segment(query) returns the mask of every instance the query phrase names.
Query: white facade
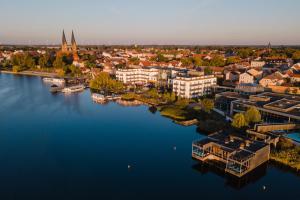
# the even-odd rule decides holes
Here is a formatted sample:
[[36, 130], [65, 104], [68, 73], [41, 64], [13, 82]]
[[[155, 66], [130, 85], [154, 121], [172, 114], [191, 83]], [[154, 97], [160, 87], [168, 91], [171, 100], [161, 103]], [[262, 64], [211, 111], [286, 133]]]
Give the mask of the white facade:
[[217, 78], [213, 76], [202, 76], [200, 77], [176, 77], [173, 81], [173, 92], [178, 96], [184, 98], [195, 98], [201, 96], [206, 95], [211, 93], [212, 86], [215, 86], [217, 83]]
[[239, 83], [242, 84], [242, 83], [247, 84], [253, 84], [254, 82], [254, 77], [248, 73], [246, 72], [241, 74], [240, 73], [239, 79]]
[[251, 61], [251, 67], [254, 68], [259, 68], [263, 67], [266, 63], [265, 61]]
[[116, 79], [124, 83], [125, 84], [145, 84], [149, 82], [157, 82], [159, 74], [159, 70], [155, 68], [139, 68], [135, 69], [120, 69], [116, 71]]

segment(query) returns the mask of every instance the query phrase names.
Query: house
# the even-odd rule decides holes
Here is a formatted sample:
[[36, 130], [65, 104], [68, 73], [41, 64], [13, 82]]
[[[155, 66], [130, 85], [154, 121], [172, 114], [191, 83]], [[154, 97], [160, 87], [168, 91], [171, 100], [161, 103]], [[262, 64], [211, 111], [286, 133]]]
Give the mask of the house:
[[240, 74], [239, 79], [239, 83], [242, 84], [242, 83], [245, 84], [253, 84], [254, 82], [254, 76], [253, 76], [247, 72]]
[[299, 83], [300, 81], [300, 74], [292, 74], [290, 77], [291, 83]]
[[261, 79], [263, 75], [263, 71], [254, 69], [251, 69], [247, 71], [247, 73], [253, 76], [256, 80], [260, 80]]
[[259, 84], [263, 86], [264, 87], [272, 86], [281, 85], [285, 82], [285, 78], [284, 75], [279, 72], [276, 72], [263, 78], [259, 81]]
[[239, 80], [240, 72], [238, 71], [227, 71], [229, 72], [225, 72], [225, 80], [228, 81], [234, 82]]
[[265, 61], [261, 61], [253, 60], [255, 61], [251, 61], [251, 68], [261, 68], [267, 63]]

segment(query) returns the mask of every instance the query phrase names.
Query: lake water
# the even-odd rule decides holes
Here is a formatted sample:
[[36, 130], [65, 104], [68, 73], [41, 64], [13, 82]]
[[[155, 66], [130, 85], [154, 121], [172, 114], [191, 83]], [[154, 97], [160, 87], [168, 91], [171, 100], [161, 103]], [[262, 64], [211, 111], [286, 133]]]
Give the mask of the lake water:
[[[203, 138], [200, 134], [196, 133], [196, 127], [184, 127], [175, 124], [169, 119], [162, 117], [158, 113], [152, 114], [146, 106], [134, 107], [123, 107], [115, 103], [110, 103], [106, 105], [99, 105], [92, 102], [89, 91], [71, 95], [57, 94], [51, 94], [46, 86], [39, 77], [17, 76], [0, 74], [0, 199], [108, 199], [206, 199], [259, 199], [300, 198], [300, 178], [291, 172], [281, 169], [270, 164], [263, 167], [252, 175], [240, 181], [233, 180], [217, 170], [201, 165], [191, 158], [191, 144], [193, 140]], [[266, 185], [266, 190], [261, 189]]]

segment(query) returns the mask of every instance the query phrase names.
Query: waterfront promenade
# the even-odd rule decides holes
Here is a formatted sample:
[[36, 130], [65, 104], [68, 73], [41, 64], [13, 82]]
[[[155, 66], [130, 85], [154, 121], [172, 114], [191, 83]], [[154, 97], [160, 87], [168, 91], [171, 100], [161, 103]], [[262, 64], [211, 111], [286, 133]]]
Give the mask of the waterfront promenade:
[[1, 70], [0, 72], [6, 74], [22, 75], [34, 76], [47, 77], [57, 77], [57, 74], [56, 73], [46, 72], [32, 71], [28, 71], [16, 72], [5, 70]]

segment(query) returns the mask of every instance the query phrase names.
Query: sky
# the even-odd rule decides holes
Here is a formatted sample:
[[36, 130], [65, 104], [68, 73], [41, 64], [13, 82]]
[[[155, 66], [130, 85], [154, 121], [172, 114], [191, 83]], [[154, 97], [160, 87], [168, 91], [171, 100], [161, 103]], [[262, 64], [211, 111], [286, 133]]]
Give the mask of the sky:
[[171, 44], [208, 45], [264, 45], [270, 42], [275, 45], [300, 45], [300, 25], [299, 20], [300, 0], [294, 0], [0, 0], [0, 44], [59, 44], [61, 40], [62, 29], [66, 32], [67, 40], [70, 41], [71, 33], [73, 29], [78, 44], [94, 44], [98, 45], [105, 44]]

